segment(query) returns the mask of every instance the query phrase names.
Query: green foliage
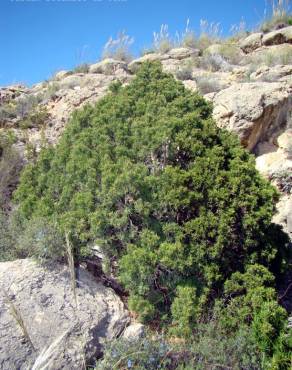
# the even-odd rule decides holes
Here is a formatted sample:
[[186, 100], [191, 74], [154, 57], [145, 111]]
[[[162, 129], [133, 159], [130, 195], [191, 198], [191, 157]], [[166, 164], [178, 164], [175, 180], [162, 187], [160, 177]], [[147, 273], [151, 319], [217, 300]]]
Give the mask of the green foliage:
[[0, 261], [5, 261], [10, 260], [14, 258], [14, 254], [13, 250], [14, 244], [14, 240], [12, 235], [10, 231], [9, 218], [0, 208], [0, 231], [1, 229], [0, 238]]
[[148, 300], [144, 299], [139, 296], [135, 296], [133, 295], [129, 298], [128, 305], [129, 305], [129, 309], [137, 313], [138, 313], [139, 320], [143, 323], [149, 322], [150, 321], [154, 318], [155, 312], [155, 308]]
[[181, 342], [177, 344], [168, 340], [164, 337], [158, 336], [151, 336], [141, 339], [132, 341], [128, 341], [122, 338], [107, 343], [104, 350], [103, 359], [97, 362], [96, 369], [124, 369], [128, 368], [137, 369], [173, 369], [184, 370], [226, 369], [243, 370], [243, 369], [256, 370], [264, 369], [262, 366], [261, 356], [253, 340], [249, 327], [244, 327], [239, 331], [227, 337], [223, 333], [215, 322], [211, 321], [209, 323], [200, 325], [197, 329], [194, 337], [187, 342]]
[[[286, 246], [279, 230], [275, 230], [271, 222], [278, 196], [274, 188], [257, 173], [253, 156], [243, 149], [233, 135], [217, 127], [211, 117], [212, 107], [200, 96], [188, 90], [172, 76], [163, 72], [159, 62], [143, 64], [130, 84], [125, 87], [117, 86], [93, 107], [88, 106], [74, 114], [57, 147], [43, 150], [35, 164], [28, 165], [23, 174], [15, 198], [19, 203], [19, 213], [25, 220], [44, 217], [58, 222], [62, 234], [69, 232], [76, 253], [84, 249], [88, 243], [97, 240], [108, 257], [118, 258], [120, 280], [129, 291], [131, 308], [139, 312], [143, 320], [148, 320], [156, 312], [171, 317], [171, 304], [175, 301], [172, 311], [178, 326], [187, 331], [193, 326], [191, 302], [194, 296], [186, 297], [190, 290], [177, 288], [190, 283], [197, 288], [198, 299], [193, 302], [200, 313], [206, 303], [211, 307], [215, 298], [221, 295], [224, 282], [236, 271], [244, 271], [247, 265], [258, 263], [276, 270], [280, 270]], [[177, 311], [186, 301], [186, 308], [180, 322]]]
[[261, 307], [255, 315], [253, 320], [252, 327], [256, 340], [261, 350], [266, 353], [271, 355], [273, 352], [273, 347], [280, 334], [283, 330], [286, 323], [287, 315], [286, 311], [281, 307], [274, 301], [270, 302], [264, 302]]
[[172, 333], [186, 338], [190, 337], [195, 326], [198, 315], [197, 309], [198, 303], [198, 299], [196, 293], [196, 288], [189, 286], [178, 286], [176, 290], [176, 296], [173, 301], [171, 308], [172, 315], [174, 327]]
[[49, 115], [47, 110], [45, 107], [41, 106], [37, 106], [30, 112], [26, 115], [24, 119], [19, 122], [18, 124], [20, 128], [25, 129], [37, 127], [40, 127], [44, 125], [48, 119]]
[[22, 160], [17, 150], [13, 146], [16, 139], [12, 131], [7, 130], [0, 131], [0, 190], [0, 210], [3, 210], [9, 208], [9, 202], [12, 191], [14, 190], [17, 184], [20, 171], [22, 167]]
[[103, 359], [97, 362], [95, 370], [130, 369], [131, 368], [137, 370], [157, 370], [158, 368], [165, 369], [171, 360], [167, 357], [170, 347], [162, 338], [154, 338], [156, 339], [147, 338], [131, 341], [122, 338], [106, 343], [104, 350]]

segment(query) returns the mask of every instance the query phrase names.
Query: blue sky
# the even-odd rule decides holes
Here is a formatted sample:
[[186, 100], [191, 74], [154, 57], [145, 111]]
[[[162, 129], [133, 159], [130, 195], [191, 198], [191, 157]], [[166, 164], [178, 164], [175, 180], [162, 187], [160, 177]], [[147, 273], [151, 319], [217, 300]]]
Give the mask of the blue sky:
[[30, 85], [48, 78], [59, 69], [72, 69], [75, 65], [85, 62], [95, 62], [101, 54], [103, 46], [110, 36], [115, 37], [118, 31], [124, 30], [135, 39], [132, 49], [137, 55], [142, 48], [151, 45], [153, 35], [153, 31], [159, 31], [161, 24], [168, 24], [170, 32], [181, 31], [185, 28], [186, 20], [190, 18], [190, 25], [198, 34], [200, 19], [205, 19], [211, 22], [220, 22], [224, 33], [227, 34], [232, 24], [238, 24], [243, 17], [248, 27], [252, 28], [263, 19], [266, 6], [265, 0], [137, 0], [0, 0], [0, 43], [1, 47], [0, 64], [0, 86], [22, 82]]

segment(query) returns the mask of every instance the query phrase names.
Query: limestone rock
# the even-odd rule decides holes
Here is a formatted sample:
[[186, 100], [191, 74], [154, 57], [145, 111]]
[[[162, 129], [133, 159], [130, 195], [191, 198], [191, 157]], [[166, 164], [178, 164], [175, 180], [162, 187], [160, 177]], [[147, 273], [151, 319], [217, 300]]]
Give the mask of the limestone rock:
[[129, 62], [128, 68], [130, 71], [135, 72], [137, 69], [143, 62], [148, 61], [153, 61], [158, 60], [162, 61], [170, 58], [168, 54], [150, 53], [139, 58], [134, 60], [130, 63]]
[[140, 339], [145, 336], [145, 326], [142, 324], [138, 323], [134, 323], [132, 324], [126, 328], [123, 334], [123, 337], [128, 340], [136, 340]]
[[70, 76], [68, 75], [73, 74], [70, 71], [62, 70], [58, 72], [57, 72], [54, 77], [54, 79], [58, 80], [62, 80], [65, 77]]
[[[77, 307], [75, 302], [71, 287], [68, 268], [64, 265], [56, 264], [43, 267], [38, 265], [33, 261], [29, 259], [0, 263], [0, 279], [1, 283], [0, 304], [0, 328], [1, 332], [0, 341], [0, 368], [4, 370], [19, 369], [31, 369], [33, 364], [36, 360], [41, 362], [40, 353], [53, 344], [53, 348], [49, 353], [46, 369], [82, 369], [83, 355], [88, 362], [93, 362], [96, 356], [100, 355], [103, 340], [109, 340], [120, 334], [129, 321], [128, 314], [118, 296], [110, 289], [95, 281], [93, 277], [86, 271], [81, 268], [79, 281], [81, 286], [77, 289]], [[3, 293], [4, 288], [11, 301], [20, 313], [35, 351], [32, 347], [11, 312], [11, 305]]]
[[264, 35], [262, 40], [263, 44], [264, 45], [268, 46], [270, 45], [274, 45], [286, 43], [292, 43], [292, 25], [288, 27], [282, 28], [268, 33]]
[[242, 83], [234, 84], [228, 88], [217, 93], [213, 99], [214, 109], [213, 115], [219, 126], [226, 128], [238, 135], [242, 143], [250, 150], [254, 149], [257, 143], [274, 130], [284, 125], [287, 121], [292, 109], [292, 103], [291, 88], [281, 83], [272, 83], [258, 82], [256, 83]]
[[261, 33], [253, 33], [241, 41], [240, 41], [239, 45], [244, 52], [247, 53], [248, 53], [262, 46], [262, 40], [263, 34]]
[[107, 58], [95, 64], [90, 65], [89, 70], [90, 73], [95, 73], [114, 74], [118, 69], [127, 70], [127, 63], [110, 58]]
[[185, 47], [181, 47], [179, 48], [174, 48], [169, 51], [168, 54], [170, 58], [179, 60], [186, 59], [186, 58], [199, 56], [200, 52], [198, 49], [187, 48]]

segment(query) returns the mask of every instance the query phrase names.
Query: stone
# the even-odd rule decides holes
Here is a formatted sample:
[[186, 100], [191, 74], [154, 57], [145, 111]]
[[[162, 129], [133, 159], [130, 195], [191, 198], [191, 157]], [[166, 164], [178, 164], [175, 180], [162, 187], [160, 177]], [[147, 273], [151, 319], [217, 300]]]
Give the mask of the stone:
[[246, 53], [248, 53], [262, 46], [262, 40], [263, 34], [261, 33], [253, 33], [247, 37], [239, 42], [239, 45], [242, 50]]
[[132, 340], [134, 341], [143, 338], [145, 335], [145, 327], [143, 324], [137, 323], [133, 323], [126, 328], [123, 334], [123, 338], [127, 339], [128, 340]]
[[58, 80], [62, 80], [65, 77], [70, 76], [68, 75], [73, 74], [70, 71], [62, 70], [58, 72], [57, 72], [54, 77], [54, 79]]
[[90, 65], [89, 68], [89, 73], [98, 73], [109, 74], [113, 74], [118, 70], [122, 69], [123, 70], [127, 70], [127, 63], [122, 61], [116, 60], [111, 58], [107, 58], [95, 64]]
[[187, 48], [185, 47], [182, 47], [178, 48], [174, 48], [169, 51], [168, 54], [170, 58], [180, 60], [185, 59], [191, 57], [195, 57], [199, 56], [200, 52], [198, 49]]
[[282, 28], [268, 33], [263, 36], [262, 42], [265, 46], [281, 44], [286, 43], [292, 43], [292, 25], [288, 27]]
[[289, 118], [292, 107], [292, 88], [281, 83], [254, 82], [256, 83], [237, 83], [217, 93], [213, 100], [214, 108], [213, 115], [219, 126], [227, 129], [237, 134], [244, 146], [251, 150], [253, 150], [259, 141], [263, 141], [274, 130], [284, 125]]
[[128, 69], [132, 72], [136, 72], [137, 69], [143, 62], [148, 61], [153, 61], [158, 60], [162, 61], [170, 58], [168, 54], [150, 53], [139, 58], [134, 60], [128, 64]]
[[[0, 297], [0, 328], [1, 332], [0, 341], [0, 368], [4, 370], [19, 369], [32, 369], [35, 362], [41, 363], [46, 350], [48, 369], [52, 370], [59, 369], [82, 369], [83, 355], [89, 364], [94, 364], [95, 358], [101, 354], [103, 341], [112, 339], [119, 335], [129, 323], [129, 316], [121, 300], [111, 289], [104, 286], [99, 282], [88, 272], [81, 267], [80, 271], [79, 286], [76, 290], [77, 294], [77, 306], [72, 291], [68, 268], [64, 265], [55, 263], [47, 266], [42, 266], [30, 259], [24, 259], [11, 262], [0, 262], [0, 271], [1, 290]], [[27, 337], [11, 313], [11, 301], [19, 311], [33, 346], [29, 342]], [[8, 300], [4, 293], [4, 288], [10, 299]], [[52, 344], [53, 349], [49, 349]]]
[[277, 140], [278, 146], [286, 152], [290, 154], [292, 154], [292, 129], [288, 129], [290, 130], [287, 130], [282, 134], [279, 136]]

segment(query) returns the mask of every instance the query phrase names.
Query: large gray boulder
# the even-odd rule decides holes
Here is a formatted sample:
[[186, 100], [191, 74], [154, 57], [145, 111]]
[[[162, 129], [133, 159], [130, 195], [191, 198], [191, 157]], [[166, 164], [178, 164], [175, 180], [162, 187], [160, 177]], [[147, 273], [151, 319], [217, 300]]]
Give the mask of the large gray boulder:
[[[53, 370], [62, 369], [81, 369], [85, 360], [91, 362], [101, 353], [103, 339], [109, 340], [120, 334], [128, 323], [129, 317], [120, 298], [109, 288], [105, 287], [86, 271], [81, 268], [80, 277], [80, 286], [77, 290], [77, 306], [72, 292], [68, 268], [64, 265], [58, 264], [43, 267], [29, 259], [0, 263], [0, 280], [1, 284], [0, 303], [0, 366], [1, 370], [22, 369], [41, 369], [43, 365], [48, 364], [45, 368]], [[23, 324], [19, 324], [19, 316], [23, 320]], [[23, 334], [25, 326], [28, 334]], [[34, 363], [38, 364], [33, 367]]]

